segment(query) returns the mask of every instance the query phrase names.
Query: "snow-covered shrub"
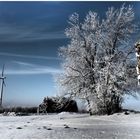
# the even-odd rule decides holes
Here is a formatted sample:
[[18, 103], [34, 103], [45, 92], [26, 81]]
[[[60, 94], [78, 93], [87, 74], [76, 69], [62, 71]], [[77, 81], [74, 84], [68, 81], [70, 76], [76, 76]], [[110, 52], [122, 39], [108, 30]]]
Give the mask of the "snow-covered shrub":
[[60, 97], [56, 96], [58, 97], [45, 97], [43, 101], [39, 106], [39, 112], [42, 113], [57, 113], [65, 111], [68, 112], [78, 112], [78, 109], [76, 101], [69, 99], [71, 98]]

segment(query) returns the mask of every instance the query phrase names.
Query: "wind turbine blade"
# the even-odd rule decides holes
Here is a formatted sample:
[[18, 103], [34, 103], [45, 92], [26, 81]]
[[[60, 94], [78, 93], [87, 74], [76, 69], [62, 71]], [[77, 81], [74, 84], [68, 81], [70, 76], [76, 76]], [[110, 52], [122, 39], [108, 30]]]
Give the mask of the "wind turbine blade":
[[2, 78], [4, 75], [4, 69], [5, 65], [3, 65], [2, 72]]
[[6, 87], [5, 81], [3, 79], [3, 85]]

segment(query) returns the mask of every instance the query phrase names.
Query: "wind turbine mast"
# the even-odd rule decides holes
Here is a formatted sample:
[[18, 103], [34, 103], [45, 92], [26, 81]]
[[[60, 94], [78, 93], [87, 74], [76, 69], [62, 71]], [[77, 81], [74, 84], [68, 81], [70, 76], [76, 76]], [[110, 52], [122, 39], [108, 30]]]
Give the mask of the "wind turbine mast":
[[3, 90], [5, 85], [6, 87], [5, 81], [6, 77], [4, 75], [4, 71], [5, 65], [3, 65], [2, 72], [2, 74], [0, 78], [1, 82], [1, 95], [0, 102], [0, 106], [2, 109], [3, 97]]

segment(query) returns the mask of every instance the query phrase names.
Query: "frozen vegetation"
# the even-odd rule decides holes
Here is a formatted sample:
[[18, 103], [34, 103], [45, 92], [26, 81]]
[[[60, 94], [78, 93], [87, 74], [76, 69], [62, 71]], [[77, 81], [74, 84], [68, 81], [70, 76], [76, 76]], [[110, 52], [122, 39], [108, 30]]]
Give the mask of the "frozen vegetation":
[[0, 138], [3, 139], [7, 139], [5, 138], [12, 139], [14, 138], [17, 139], [21, 138], [26, 139], [34, 138], [37, 139], [43, 138], [45, 139], [49, 138], [70, 139], [75, 139], [77, 138], [82, 139], [87, 138], [85, 139], [92, 138], [108, 138], [106, 139], [113, 138], [140, 138], [140, 115], [138, 112], [137, 114], [131, 113], [128, 115], [123, 114], [125, 113], [118, 113], [108, 116], [109, 115], [99, 116], [90, 116], [89, 114], [85, 114], [71, 113], [61, 112], [63, 113], [55, 114], [44, 115], [22, 116], [0, 116]]
[[132, 55], [134, 55], [134, 45], [132, 40], [132, 36], [135, 32], [137, 27], [134, 22], [134, 12], [132, 7], [123, 5], [120, 9], [109, 8], [104, 19], [103, 19], [95, 12], [91, 11], [86, 15], [85, 19], [81, 22], [78, 14], [74, 13], [69, 19], [69, 26], [66, 30], [66, 35], [70, 40], [68, 45], [60, 48], [60, 55], [64, 60], [62, 64], [64, 71], [58, 78], [58, 82], [61, 87], [63, 95], [69, 95], [73, 97], [84, 99], [87, 101], [90, 113], [91, 114], [112, 114], [121, 110], [124, 96], [128, 95], [132, 95], [134, 89], [136, 89], [136, 68], [131, 66], [132, 60]]

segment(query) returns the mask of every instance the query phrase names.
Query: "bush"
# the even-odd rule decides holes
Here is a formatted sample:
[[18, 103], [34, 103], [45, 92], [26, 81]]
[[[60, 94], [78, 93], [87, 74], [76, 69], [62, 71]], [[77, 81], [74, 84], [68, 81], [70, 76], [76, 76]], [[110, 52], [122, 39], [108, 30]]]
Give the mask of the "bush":
[[56, 97], [51, 97], [53, 98], [46, 97], [48, 98], [44, 98], [43, 103], [39, 105], [39, 112], [42, 112], [47, 113], [45, 112], [51, 113], [55, 113], [53, 112], [59, 113], [64, 111], [69, 112], [78, 112], [78, 109], [76, 101], [72, 100], [69, 98], [62, 97], [64, 98]]

